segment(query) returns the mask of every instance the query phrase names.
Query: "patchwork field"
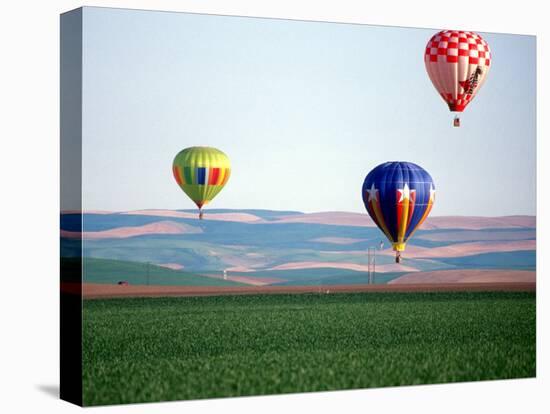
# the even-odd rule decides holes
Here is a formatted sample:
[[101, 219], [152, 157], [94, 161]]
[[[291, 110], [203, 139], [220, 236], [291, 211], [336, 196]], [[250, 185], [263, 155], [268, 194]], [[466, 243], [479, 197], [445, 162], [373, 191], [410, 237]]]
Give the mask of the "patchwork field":
[[[375, 247], [376, 267], [375, 283], [386, 283], [409, 274], [465, 270], [481, 270], [502, 271], [503, 281], [523, 282], [523, 275], [517, 280], [509, 279], [519, 275], [518, 271], [536, 272], [536, 221], [534, 216], [481, 217], [431, 217], [416, 233], [408, 244], [401, 264], [396, 264], [389, 244], [367, 214], [340, 212], [303, 213], [291, 211], [249, 210], [213, 210], [206, 210], [205, 220], [198, 220], [195, 210], [147, 210], [123, 212], [87, 212], [82, 216], [69, 212], [61, 215], [61, 252], [65, 260], [84, 255], [84, 281], [88, 283], [118, 283], [185, 286], [191, 285], [218, 286], [233, 284], [256, 286], [299, 286], [365, 284], [368, 279], [368, 248]], [[415, 280], [410, 275], [400, 281]]]
[[451, 283], [465, 284], [478, 283], [496, 284], [497, 283], [503, 284], [512, 283], [532, 283], [534, 286], [536, 282], [536, 275], [534, 271], [516, 270], [480, 270], [464, 269], [462, 270], [447, 270], [427, 272], [420, 272], [408, 274], [392, 280], [387, 283], [392, 284], [428, 284]]
[[464, 292], [460, 293], [370, 293], [231, 296], [84, 300], [83, 379], [85, 405], [91, 405], [313, 391], [527, 377], [535, 376], [535, 294], [527, 292]]

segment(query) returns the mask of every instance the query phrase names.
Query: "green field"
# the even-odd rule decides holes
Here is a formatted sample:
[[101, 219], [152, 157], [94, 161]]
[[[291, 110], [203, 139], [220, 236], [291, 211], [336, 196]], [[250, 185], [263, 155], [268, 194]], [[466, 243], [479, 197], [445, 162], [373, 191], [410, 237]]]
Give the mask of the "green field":
[[122, 279], [133, 285], [148, 285], [189, 286], [244, 286], [244, 284], [232, 281], [203, 276], [199, 274], [179, 270], [175, 270], [151, 264], [116, 260], [89, 258], [85, 257], [83, 261], [84, 263], [84, 281], [90, 283], [115, 284]]
[[536, 375], [535, 346], [535, 293], [380, 293], [235, 296], [90, 300], [84, 302], [83, 376], [84, 404], [91, 405], [297, 392], [495, 379], [531, 377]]

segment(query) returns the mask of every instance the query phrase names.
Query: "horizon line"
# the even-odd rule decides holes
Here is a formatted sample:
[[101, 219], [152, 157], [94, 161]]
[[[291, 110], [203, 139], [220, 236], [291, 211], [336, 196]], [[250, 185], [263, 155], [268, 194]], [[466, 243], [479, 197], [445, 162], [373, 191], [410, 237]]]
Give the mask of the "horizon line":
[[[197, 209], [189, 208], [180, 209], [162, 208], [145, 208], [141, 209], [117, 210], [90, 209], [86, 210], [71, 209], [60, 210], [60, 214], [115, 214], [145, 211], [178, 211], [183, 212], [196, 213]], [[361, 212], [337, 210], [330, 210], [307, 212], [296, 210], [277, 210], [262, 208], [214, 208], [206, 211], [212, 211], [212, 214], [221, 214], [219, 213], [213, 212], [217, 210], [222, 211], [240, 212], [253, 210], [258, 211], [284, 212], [307, 215], [333, 213], [339, 213], [359, 215], [364, 215], [369, 217], [367, 212]], [[447, 217], [476, 217], [487, 218], [510, 217], [537, 217], [537, 214], [511, 214], [491, 216], [485, 215], [462, 215], [458, 214], [444, 215], [437, 215], [429, 216], [428, 219], [432, 218]]]

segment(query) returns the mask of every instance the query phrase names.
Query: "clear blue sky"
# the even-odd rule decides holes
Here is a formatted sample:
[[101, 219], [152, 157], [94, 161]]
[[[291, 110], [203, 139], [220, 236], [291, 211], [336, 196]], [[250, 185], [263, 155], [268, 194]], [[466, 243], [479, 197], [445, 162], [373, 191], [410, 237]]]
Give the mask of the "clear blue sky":
[[480, 33], [489, 42], [494, 60], [487, 81], [463, 115], [461, 128], [451, 127], [452, 115], [429, 81], [423, 62], [424, 47], [435, 30], [136, 11], [101, 8], [84, 8], [83, 93], [83, 205], [85, 209], [124, 210], [150, 208], [193, 209], [194, 205], [176, 185], [171, 173], [171, 163], [176, 153], [187, 146], [206, 145], [218, 147], [230, 156], [233, 168], [230, 182], [208, 207], [213, 208], [256, 208], [305, 211], [364, 211], [360, 191], [365, 175], [375, 166], [387, 160], [414, 161], [431, 173], [437, 188], [436, 202], [432, 215], [487, 215], [535, 214], [535, 37]]

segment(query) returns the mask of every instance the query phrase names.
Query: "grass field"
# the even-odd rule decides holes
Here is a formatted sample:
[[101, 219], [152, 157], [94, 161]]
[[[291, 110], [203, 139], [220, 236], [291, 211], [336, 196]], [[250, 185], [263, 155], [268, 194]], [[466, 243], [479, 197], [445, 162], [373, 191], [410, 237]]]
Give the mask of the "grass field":
[[200, 275], [195, 273], [172, 269], [145, 263], [93, 258], [84, 258], [84, 281], [90, 283], [116, 284], [119, 280], [125, 280], [133, 285], [145, 285], [149, 284], [165, 286], [244, 286], [244, 284], [227, 280], [212, 278]]
[[84, 302], [84, 340], [83, 367], [84, 405], [91, 405], [313, 391], [494, 379], [535, 377], [535, 293], [478, 292], [474, 293], [386, 293], [274, 295], [90, 300]]

